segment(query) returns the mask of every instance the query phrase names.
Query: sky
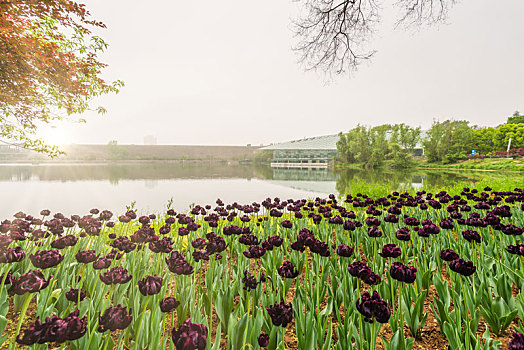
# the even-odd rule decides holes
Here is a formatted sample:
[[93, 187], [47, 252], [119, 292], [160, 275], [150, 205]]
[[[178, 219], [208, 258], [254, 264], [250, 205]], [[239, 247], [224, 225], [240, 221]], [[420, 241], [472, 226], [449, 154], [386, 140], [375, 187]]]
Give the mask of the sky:
[[156, 0], [147, 2], [123, 0], [83, 0], [93, 17], [104, 22], [108, 28], [98, 33], [111, 45], [100, 59], [108, 65], [103, 76], [109, 80], [121, 79], [126, 84], [120, 93], [104, 96], [94, 101], [93, 108], [101, 104], [109, 112], [101, 116], [93, 112], [84, 113], [87, 124], [66, 122], [44, 128], [42, 134], [50, 143], [103, 144], [115, 139], [120, 144], [143, 144], [145, 135], [155, 135], [159, 144], [200, 145], [259, 145], [348, 131], [359, 123], [372, 126], [387, 123], [403, 123], [428, 129], [435, 119], [465, 119], [478, 126], [494, 126], [502, 123], [516, 110], [524, 111], [524, 29], [521, 24], [524, 5], [522, 0], [464, 0], [452, 8], [447, 24], [410, 30], [394, 29], [399, 10], [390, 6], [394, 1], [386, 0], [381, 11], [382, 20], [369, 44], [378, 53], [356, 71], [335, 77], [329, 82], [319, 73], [304, 71], [292, 49], [294, 43], [291, 22], [299, 10], [297, 2], [278, 0], [253, 1], [249, 0], [191, 1]]

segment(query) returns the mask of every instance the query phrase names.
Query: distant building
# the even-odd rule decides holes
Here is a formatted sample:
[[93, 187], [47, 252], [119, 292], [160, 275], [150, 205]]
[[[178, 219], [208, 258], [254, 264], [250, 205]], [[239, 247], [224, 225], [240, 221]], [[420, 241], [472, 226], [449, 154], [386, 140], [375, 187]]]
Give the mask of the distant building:
[[157, 138], [155, 136], [151, 135], [148, 135], [144, 137], [144, 145], [157, 145]]
[[278, 168], [327, 168], [329, 164], [337, 154], [337, 148], [336, 144], [339, 138], [339, 135], [326, 135], [328, 136], [313, 137], [276, 144], [260, 148], [260, 150], [273, 150], [273, 157], [271, 163], [271, 167]]

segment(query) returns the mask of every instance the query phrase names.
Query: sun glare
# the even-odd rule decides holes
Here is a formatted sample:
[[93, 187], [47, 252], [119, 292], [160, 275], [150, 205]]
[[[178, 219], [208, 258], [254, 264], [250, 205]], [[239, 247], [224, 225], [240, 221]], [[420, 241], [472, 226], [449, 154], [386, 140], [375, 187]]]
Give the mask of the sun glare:
[[71, 143], [71, 141], [68, 135], [64, 129], [55, 126], [51, 126], [43, 133], [42, 133], [44, 141], [49, 144], [52, 145], [59, 146]]

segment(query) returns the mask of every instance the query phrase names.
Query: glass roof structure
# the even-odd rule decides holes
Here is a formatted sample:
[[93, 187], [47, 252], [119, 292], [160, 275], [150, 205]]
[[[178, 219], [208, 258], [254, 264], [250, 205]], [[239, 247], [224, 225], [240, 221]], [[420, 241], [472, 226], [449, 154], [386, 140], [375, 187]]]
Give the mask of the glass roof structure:
[[307, 138], [281, 143], [275, 144], [260, 148], [262, 150], [333, 150], [337, 150], [336, 144], [340, 137], [337, 134], [331, 135]]

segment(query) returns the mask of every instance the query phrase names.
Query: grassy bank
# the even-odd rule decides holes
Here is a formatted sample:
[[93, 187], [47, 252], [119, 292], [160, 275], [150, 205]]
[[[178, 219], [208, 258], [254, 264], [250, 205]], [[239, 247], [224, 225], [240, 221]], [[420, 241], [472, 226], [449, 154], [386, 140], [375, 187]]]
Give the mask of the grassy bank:
[[[412, 165], [406, 168], [437, 169], [448, 169], [457, 170], [464, 169], [481, 170], [504, 171], [511, 171], [524, 172], [524, 159], [518, 159], [497, 158], [487, 159], [477, 159], [460, 161], [455, 163], [444, 164], [440, 163], [429, 163], [423, 158], [413, 159]], [[363, 163], [354, 163], [350, 164], [344, 163], [335, 163], [335, 169], [363, 169], [365, 168]], [[389, 169], [394, 168], [393, 161], [388, 160], [379, 168], [384, 169]]]
[[451, 164], [429, 163], [425, 161], [417, 161], [415, 166], [422, 168], [433, 168], [456, 169], [469, 169], [484, 170], [507, 171], [517, 171], [524, 172], [524, 159], [519, 159], [494, 158], [492, 159], [477, 159], [461, 161]]

